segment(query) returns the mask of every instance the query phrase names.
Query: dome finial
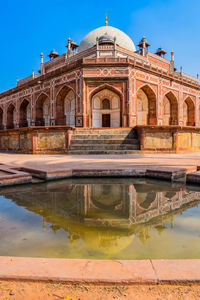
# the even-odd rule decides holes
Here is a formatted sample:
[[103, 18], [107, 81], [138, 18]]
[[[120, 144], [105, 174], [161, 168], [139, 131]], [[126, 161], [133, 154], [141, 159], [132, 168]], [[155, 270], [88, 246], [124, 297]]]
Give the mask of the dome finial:
[[105, 19], [105, 26], [108, 26], [108, 23], [107, 14], [106, 12]]

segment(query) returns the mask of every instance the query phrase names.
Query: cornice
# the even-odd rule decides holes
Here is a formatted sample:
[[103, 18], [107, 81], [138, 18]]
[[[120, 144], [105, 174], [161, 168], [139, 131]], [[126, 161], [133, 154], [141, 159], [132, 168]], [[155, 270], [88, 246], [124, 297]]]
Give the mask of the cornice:
[[49, 72], [43, 75], [41, 75], [21, 85], [5, 91], [0, 94], [0, 99], [1, 99], [28, 88], [32, 88], [36, 85], [40, 84], [52, 78], [52, 79], [63, 74], [73, 70], [74, 71], [83, 68], [87, 67], [92, 68], [107, 67], [131, 67], [137, 70], [137, 69], [152, 75], [169, 80], [176, 82], [180, 85], [190, 87], [197, 90], [200, 90], [200, 85], [189, 80], [187, 80], [183, 77], [174, 74], [152, 66], [144, 62], [140, 62], [134, 59], [124, 58], [111, 58], [83, 58], [65, 65], [59, 68]]

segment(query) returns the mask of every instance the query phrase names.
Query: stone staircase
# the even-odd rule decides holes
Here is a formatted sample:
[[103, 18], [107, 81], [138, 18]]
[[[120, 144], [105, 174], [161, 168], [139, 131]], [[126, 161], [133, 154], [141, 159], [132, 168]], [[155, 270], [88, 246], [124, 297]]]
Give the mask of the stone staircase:
[[72, 136], [69, 154], [131, 154], [135, 153], [139, 151], [139, 142], [137, 138], [137, 134], [135, 130], [130, 128], [104, 129], [77, 129], [77, 127]]

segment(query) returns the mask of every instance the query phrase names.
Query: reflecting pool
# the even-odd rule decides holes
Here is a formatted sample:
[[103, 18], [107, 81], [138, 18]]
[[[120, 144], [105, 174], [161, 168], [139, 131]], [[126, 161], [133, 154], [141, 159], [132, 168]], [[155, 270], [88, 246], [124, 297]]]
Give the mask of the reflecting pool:
[[122, 178], [114, 179], [74, 179], [35, 184], [8, 187], [0, 189], [0, 256], [15, 256], [78, 258], [101, 259], [161, 259], [200, 258], [200, 187], [194, 186], [172, 185], [168, 182], [139, 179]]

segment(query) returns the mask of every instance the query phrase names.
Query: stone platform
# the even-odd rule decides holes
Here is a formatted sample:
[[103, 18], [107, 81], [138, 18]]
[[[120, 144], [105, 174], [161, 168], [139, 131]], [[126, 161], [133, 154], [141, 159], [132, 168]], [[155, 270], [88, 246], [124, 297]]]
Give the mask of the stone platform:
[[5, 130], [0, 130], [0, 151], [36, 154], [56, 154], [89, 155], [107, 155], [119, 155], [123, 154], [125, 155], [141, 153], [182, 153], [194, 151], [200, 151], [200, 127], [187, 126], [183, 127], [179, 126], [156, 126], [136, 126], [132, 128], [75, 128], [67, 126], [39, 126]]
[[0, 187], [12, 185], [24, 184], [33, 182], [32, 181], [32, 176], [29, 172], [21, 171], [17, 169], [13, 166], [6, 165], [0, 164]]
[[[149, 177], [157, 179], [163, 179], [176, 182], [183, 182], [187, 181], [193, 183], [197, 182], [197, 178], [200, 178], [200, 172], [198, 170], [200, 166], [200, 153], [176, 154], [147, 154], [143, 155], [139, 154], [123, 156], [125, 155], [93, 155], [87, 156], [77, 155], [41, 155], [13, 154], [0, 153], [0, 164], [4, 164], [4, 168], [7, 165], [15, 171], [27, 173], [32, 176], [44, 180], [53, 180], [72, 177]], [[190, 176], [196, 179], [189, 179]]]

